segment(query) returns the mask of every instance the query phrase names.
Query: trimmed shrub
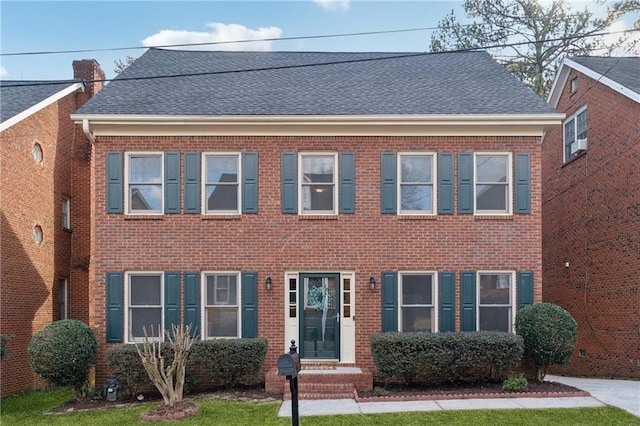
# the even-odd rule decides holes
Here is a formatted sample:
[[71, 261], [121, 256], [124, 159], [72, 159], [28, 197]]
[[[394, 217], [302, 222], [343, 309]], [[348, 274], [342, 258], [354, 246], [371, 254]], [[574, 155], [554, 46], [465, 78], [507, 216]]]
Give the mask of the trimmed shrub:
[[520, 374], [516, 376], [511, 376], [503, 381], [502, 389], [505, 391], [511, 391], [518, 392], [524, 390], [528, 386], [528, 382], [526, 378], [525, 378], [523, 374]]
[[85, 323], [75, 320], [60, 320], [46, 326], [31, 339], [28, 350], [30, 364], [36, 374], [47, 381], [58, 386], [73, 386], [77, 397], [85, 396], [84, 389], [88, 379], [91, 367], [96, 364], [97, 356], [97, 341], [93, 330]]
[[[114, 346], [107, 349], [106, 356], [107, 363], [112, 377], [118, 380], [121, 387], [121, 396], [124, 398], [131, 398], [144, 391], [153, 388], [153, 384], [149, 378], [143, 366], [134, 344], [123, 344], [125, 345]], [[171, 351], [163, 346], [163, 355], [169, 356]]]
[[512, 333], [497, 332], [429, 333], [405, 333], [391, 332], [371, 335], [371, 348], [378, 375], [382, 380], [403, 380], [406, 384], [449, 381], [474, 380], [484, 380], [506, 377], [509, 371], [520, 361], [523, 351], [522, 338]]
[[574, 349], [577, 339], [577, 324], [571, 314], [559, 306], [551, 303], [540, 303], [522, 308], [516, 315], [516, 331], [523, 339], [525, 347], [525, 356], [531, 360], [535, 367], [537, 381], [543, 382], [548, 367], [554, 364], [566, 364], [569, 360], [570, 356]]
[[189, 366], [203, 372], [212, 386], [230, 388], [239, 385], [252, 385], [258, 383], [258, 377], [265, 359], [267, 350], [267, 340], [263, 338], [254, 338], [250, 339], [223, 339], [200, 341], [191, 350]]

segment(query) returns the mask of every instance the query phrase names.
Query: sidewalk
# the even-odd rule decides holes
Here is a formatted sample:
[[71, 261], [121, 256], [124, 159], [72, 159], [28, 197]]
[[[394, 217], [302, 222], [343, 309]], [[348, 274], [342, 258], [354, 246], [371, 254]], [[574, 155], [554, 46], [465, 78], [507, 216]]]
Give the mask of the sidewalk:
[[[466, 399], [453, 399], [434, 401], [369, 402], [359, 403], [352, 399], [318, 400], [305, 400], [299, 401], [299, 416], [305, 416], [369, 413], [385, 413], [415, 411], [471, 410], [480, 409], [521, 409], [601, 407], [607, 405], [613, 405], [640, 417], [640, 382], [620, 380], [592, 379], [582, 379], [557, 376], [547, 376], [547, 381], [555, 381], [572, 386], [590, 393], [591, 397], [526, 398]], [[277, 416], [284, 417], [291, 417], [291, 401], [283, 401]]]

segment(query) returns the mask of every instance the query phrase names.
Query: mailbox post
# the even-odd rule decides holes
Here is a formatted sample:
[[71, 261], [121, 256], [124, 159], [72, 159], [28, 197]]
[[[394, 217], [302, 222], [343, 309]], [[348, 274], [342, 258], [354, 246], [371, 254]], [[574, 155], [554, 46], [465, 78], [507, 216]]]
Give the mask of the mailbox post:
[[295, 344], [295, 340], [292, 340], [289, 353], [286, 353], [280, 356], [277, 363], [278, 367], [278, 375], [285, 376], [289, 381], [291, 393], [292, 413], [292, 426], [299, 426], [298, 397], [298, 373], [301, 369], [300, 358]]

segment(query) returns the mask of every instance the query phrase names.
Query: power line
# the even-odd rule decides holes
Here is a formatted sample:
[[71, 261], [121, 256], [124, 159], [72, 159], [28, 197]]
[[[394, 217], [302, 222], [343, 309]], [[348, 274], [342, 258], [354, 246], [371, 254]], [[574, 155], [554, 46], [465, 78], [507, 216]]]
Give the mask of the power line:
[[[188, 73], [172, 74], [138, 77], [118, 77], [111, 79], [106, 79], [84, 80], [85, 83], [120, 81], [137, 81], [169, 78], [192, 77], [211, 75], [235, 74], [240, 73], [302, 68], [335, 65], [407, 58], [448, 53], [460, 53], [530, 44], [563, 41], [588, 37], [597, 37], [609, 34], [613, 34], [640, 31], [640, 29], [629, 29], [616, 32], [598, 33], [587, 35], [578, 35], [535, 41], [523, 41], [511, 43], [491, 45], [479, 47], [452, 50], [440, 52], [423, 52], [396, 54], [391, 54], [380, 57], [357, 59], [352, 59], [340, 61], [330, 61], [315, 63], [311, 63], [253, 68], [219, 71], [211, 71]], [[3, 87], [16, 87], [39, 86], [58, 84], [65, 81], [73, 82], [75, 80], [60, 80], [54, 81], [35, 82], [12, 84]]]

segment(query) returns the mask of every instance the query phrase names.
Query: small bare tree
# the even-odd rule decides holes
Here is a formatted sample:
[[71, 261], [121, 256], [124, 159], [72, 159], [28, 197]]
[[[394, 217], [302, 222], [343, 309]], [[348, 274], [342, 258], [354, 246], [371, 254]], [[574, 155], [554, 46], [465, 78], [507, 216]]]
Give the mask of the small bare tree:
[[[143, 328], [144, 334], [143, 346], [142, 351], [136, 342], [136, 348], [141, 358], [144, 367], [149, 377], [161, 394], [165, 405], [174, 406], [175, 403], [183, 400], [183, 394], [187, 357], [195, 339], [191, 335], [191, 324], [186, 327], [172, 325], [172, 331], [163, 330], [169, 342], [169, 347], [173, 349], [174, 355], [173, 360], [170, 365], [166, 365], [166, 361], [161, 350], [161, 338], [155, 342], [149, 340], [146, 329], [147, 328]], [[153, 325], [150, 333], [153, 335]], [[160, 325], [157, 330], [161, 330]]]

